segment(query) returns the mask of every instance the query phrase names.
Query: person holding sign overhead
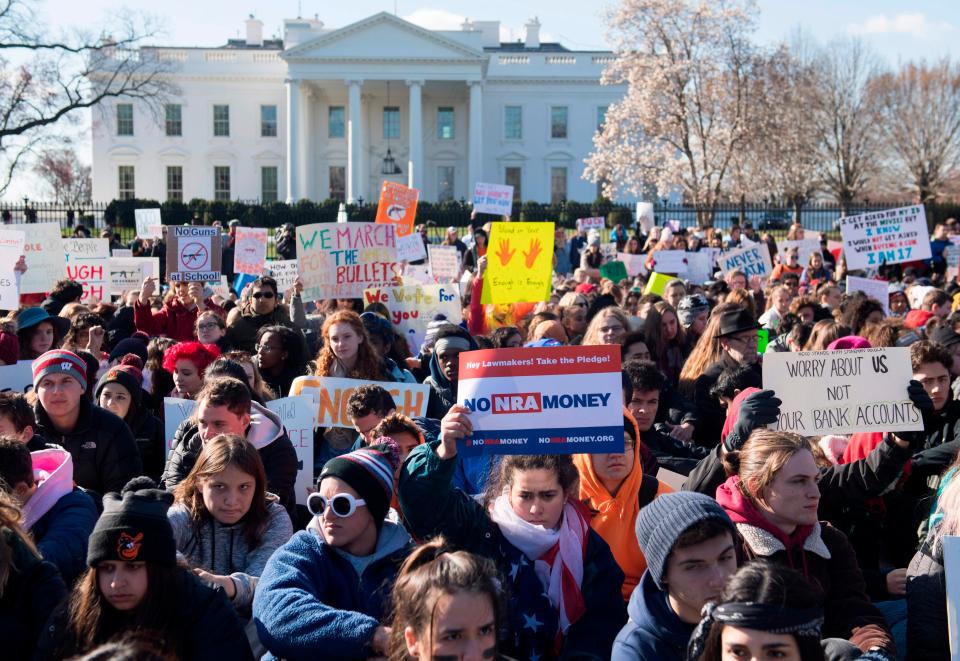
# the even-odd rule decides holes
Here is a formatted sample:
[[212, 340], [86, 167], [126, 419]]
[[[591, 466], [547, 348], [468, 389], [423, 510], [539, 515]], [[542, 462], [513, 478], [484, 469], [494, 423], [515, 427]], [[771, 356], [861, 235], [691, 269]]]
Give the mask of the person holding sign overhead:
[[204, 297], [203, 282], [172, 282], [164, 298], [163, 307], [158, 311], [153, 313], [150, 300], [156, 292], [157, 279], [149, 275], [143, 282], [138, 299], [134, 305], [134, 322], [137, 329], [151, 336], [166, 336], [181, 342], [196, 340], [194, 326], [198, 315], [205, 310], [212, 311], [224, 317], [227, 313], [211, 299]]

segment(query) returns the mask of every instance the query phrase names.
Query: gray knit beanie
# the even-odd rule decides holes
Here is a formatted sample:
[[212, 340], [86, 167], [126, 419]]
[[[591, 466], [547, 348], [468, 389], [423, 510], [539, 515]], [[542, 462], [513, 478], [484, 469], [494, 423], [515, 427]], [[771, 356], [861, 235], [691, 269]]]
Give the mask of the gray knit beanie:
[[714, 520], [729, 527], [732, 534], [736, 537], [736, 530], [732, 521], [716, 500], [701, 493], [682, 491], [661, 495], [643, 507], [638, 514], [635, 525], [635, 531], [640, 548], [648, 564], [648, 570], [657, 587], [663, 591], [662, 579], [666, 571], [667, 560], [679, 537], [693, 525], [705, 520]]
[[677, 312], [678, 318], [681, 324], [685, 328], [689, 328], [699, 313], [705, 311], [709, 311], [710, 307], [709, 301], [701, 294], [692, 294], [682, 298], [678, 305]]

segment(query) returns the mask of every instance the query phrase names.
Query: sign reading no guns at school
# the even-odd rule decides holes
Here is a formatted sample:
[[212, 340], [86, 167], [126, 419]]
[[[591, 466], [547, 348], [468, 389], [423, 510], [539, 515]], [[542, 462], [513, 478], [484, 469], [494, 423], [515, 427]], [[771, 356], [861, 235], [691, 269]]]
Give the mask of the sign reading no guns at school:
[[459, 359], [458, 403], [469, 408], [474, 434], [459, 444], [459, 452], [468, 455], [491, 454], [566, 454], [623, 452], [624, 446], [621, 368], [619, 349], [613, 346], [571, 346], [563, 347], [486, 350], [460, 353]]
[[769, 352], [765, 354], [763, 364], [763, 387], [774, 390], [781, 403], [779, 420], [771, 428], [807, 436], [861, 432], [904, 432], [924, 429], [921, 415], [908, 397], [907, 386], [912, 376], [909, 349], [897, 347], [849, 350], [826, 352]]

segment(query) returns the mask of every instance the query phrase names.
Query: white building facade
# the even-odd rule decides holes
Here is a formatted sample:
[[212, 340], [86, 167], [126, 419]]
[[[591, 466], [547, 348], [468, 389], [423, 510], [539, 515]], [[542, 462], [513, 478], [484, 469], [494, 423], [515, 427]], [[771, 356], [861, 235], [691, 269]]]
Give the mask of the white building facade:
[[[601, 72], [614, 56], [609, 52], [570, 51], [557, 44], [540, 43], [537, 19], [528, 22], [525, 42], [500, 43], [498, 22], [466, 22], [460, 31], [431, 31], [384, 12], [339, 29], [326, 29], [319, 20], [293, 19], [285, 21], [283, 41], [262, 39], [262, 22], [247, 20], [247, 37], [218, 48], [150, 48], [145, 54], [174, 67], [171, 77], [180, 94], [164, 100], [159, 110], [122, 98], [93, 110], [93, 198], [99, 201], [130, 198], [188, 200], [193, 198], [260, 201], [312, 199], [375, 200], [384, 179], [417, 187], [423, 200], [471, 199], [475, 182], [512, 184], [517, 200], [547, 202], [563, 200], [594, 201], [599, 187], [583, 179], [584, 162], [608, 106], [621, 98], [626, 88], [600, 85]], [[396, 164], [393, 175], [384, 161], [389, 152]]]

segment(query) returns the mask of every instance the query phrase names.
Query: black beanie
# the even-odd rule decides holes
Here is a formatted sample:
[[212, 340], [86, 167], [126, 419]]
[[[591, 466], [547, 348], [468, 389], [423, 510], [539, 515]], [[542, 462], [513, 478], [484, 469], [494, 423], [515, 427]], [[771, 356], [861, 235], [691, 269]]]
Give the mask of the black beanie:
[[125, 388], [130, 394], [133, 407], [131, 410], [139, 410], [142, 399], [142, 375], [139, 381], [136, 376], [139, 372], [136, 368], [124, 365], [119, 365], [109, 369], [101, 378], [97, 384], [94, 392], [95, 404], [98, 400], [101, 392], [105, 386], [111, 383], [117, 383]]
[[326, 477], [337, 477], [345, 482], [358, 493], [359, 497], [363, 498], [379, 530], [388, 512], [394, 491], [394, 474], [399, 465], [399, 447], [391, 437], [381, 437], [378, 444], [362, 448], [329, 460], [324, 466], [318, 478], [317, 488]]
[[104, 509], [90, 537], [86, 563], [93, 568], [103, 561], [143, 561], [173, 568], [176, 564], [176, 546], [172, 528], [167, 517], [167, 511], [173, 502], [173, 494], [156, 488], [156, 484], [149, 477], [135, 477], [127, 483], [120, 494], [113, 492], [106, 494], [103, 498]]

